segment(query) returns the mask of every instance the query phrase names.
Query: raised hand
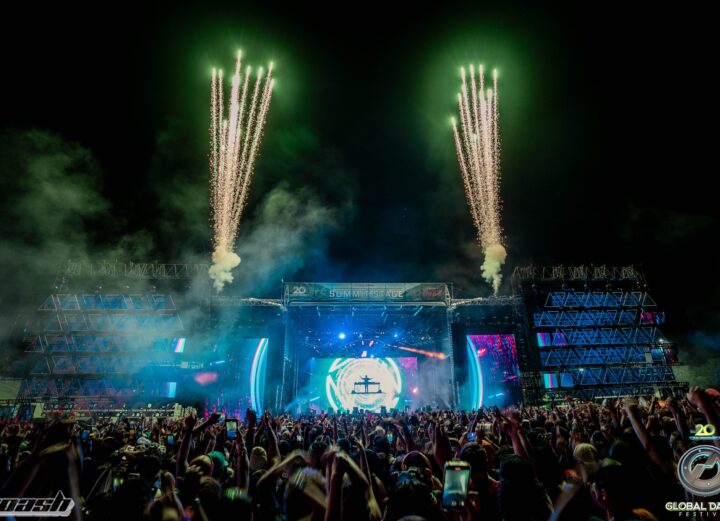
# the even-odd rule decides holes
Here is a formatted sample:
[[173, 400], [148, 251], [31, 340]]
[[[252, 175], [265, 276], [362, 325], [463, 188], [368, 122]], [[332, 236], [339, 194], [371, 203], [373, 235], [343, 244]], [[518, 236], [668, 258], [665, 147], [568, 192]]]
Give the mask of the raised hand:
[[638, 410], [638, 404], [634, 398], [628, 395], [624, 400], [624, 409], [629, 416], [631, 412]]
[[703, 388], [696, 386], [692, 386], [689, 390], [687, 394], [687, 401], [696, 407], [699, 408], [707, 396]]
[[650, 414], [647, 418], [646, 425], [646, 429], [650, 431], [654, 431], [656, 429], [660, 427], [658, 419], [654, 414]]
[[193, 430], [197, 422], [197, 416], [192, 413], [185, 417], [184, 421], [184, 425], [186, 430]]
[[505, 421], [501, 423], [504, 432], [510, 436], [517, 434], [521, 427], [521, 419], [519, 413], [513, 410], [508, 413], [508, 415]]
[[344, 452], [338, 451], [333, 453], [332, 457], [331, 470], [331, 478], [342, 479], [342, 476], [347, 472], [350, 467], [350, 462], [349, 457]]
[[252, 409], [248, 408], [246, 412], [246, 420], [248, 423], [248, 429], [254, 428], [256, 426], [257, 422], [257, 416], [256, 412]]
[[175, 479], [171, 472], [163, 471], [161, 474], [161, 490], [163, 495], [168, 496], [174, 496], [175, 490]]
[[265, 411], [262, 416], [262, 420], [261, 421], [262, 425], [266, 428], [270, 428], [271, 424], [271, 419], [269, 411]]
[[354, 435], [353, 434], [350, 438], [351, 442], [358, 446], [361, 450], [364, 450], [364, 445], [361, 439]]
[[303, 467], [308, 466], [310, 463], [308, 458], [304, 451], [296, 449], [287, 456], [282, 464], [288, 468]]
[[247, 449], [245, 441], [245, 436], [238, 433], [238, 437], [233, 441], [231, 448], [231, 454], [235, 453], [236, 455], [240, 457], [247, 454]]

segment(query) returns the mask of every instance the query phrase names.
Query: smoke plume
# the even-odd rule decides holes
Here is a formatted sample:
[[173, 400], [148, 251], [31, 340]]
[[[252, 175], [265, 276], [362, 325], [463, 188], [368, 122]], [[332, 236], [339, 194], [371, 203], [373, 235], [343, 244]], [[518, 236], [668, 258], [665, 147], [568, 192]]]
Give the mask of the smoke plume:
[[485, 258], [481, 268], [483, 277], [488, 283], [492, 284], [495, 295], [498, 293], [502, 279], [501, 268], [505, 261], [507, 256], [507, 253], [504, 247], [500, 244], [495, 244], [486, 248], [484, 252]]
[[216, 249], [212, 254], [212, 259], [213, 263], [208, 272], [210, 277], [213, 281], [213, 286], [219, 294], [222, 290], [224, 285], [233, 281], [233, 277], [231, 270], [238, 266], [241, 261], [240, 257], [236, 254], [222, 249]]

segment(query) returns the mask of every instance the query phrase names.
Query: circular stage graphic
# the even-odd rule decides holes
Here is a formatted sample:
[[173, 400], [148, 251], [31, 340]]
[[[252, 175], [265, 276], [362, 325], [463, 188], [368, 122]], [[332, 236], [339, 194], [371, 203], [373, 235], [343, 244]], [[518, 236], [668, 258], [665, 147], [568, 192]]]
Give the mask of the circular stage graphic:
[[337, 358], [331, 364], [326, 379], [326, 392], [329, 405], [335, 409], [351, 410], [355, 407], [372, 411], [379, 411], [384, 406], [388, 409], [396, 407], [398, 403], [403, 384], [401, 374], [396, 362], [389, 358]]

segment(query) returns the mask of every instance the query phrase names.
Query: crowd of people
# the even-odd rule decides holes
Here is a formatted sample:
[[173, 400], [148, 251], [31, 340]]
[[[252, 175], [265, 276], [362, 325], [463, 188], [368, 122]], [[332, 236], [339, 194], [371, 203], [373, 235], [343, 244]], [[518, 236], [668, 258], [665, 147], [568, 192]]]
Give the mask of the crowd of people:
[[[714, 498], [691, 498], [678, 481], [676, 468], [679, 457], [693, 445], [697, 425], [720, 425], [718, 393], [712, 389], [691, 388], [686, 396], [663, 399], [644, 397], [607, 400], [601, 404], [567, 401], [545, 407], [486, 408], [479, 411], [428, 410], [409, 412], [294, 415], [248, 412], [236, 422], [215, 412], [204, 419], [192, 414], [180, 419], [138, 418], [97, 419], [91, 426], [58, 417], [44, 423], [8, 421], [2, 428], [0, 459], [1, 498], [53, 498], [59, 490], [75, 502], [71, 518], [94, 520], [210, 521], [225, 520], [392, 521], [443, 520], [536, 521], [659, 520], [678, 517], [665, 508], [666, 503]], [[445, 464], [460, 460], [471, 471], [465, 501], [452, 506], [443, 503]]]

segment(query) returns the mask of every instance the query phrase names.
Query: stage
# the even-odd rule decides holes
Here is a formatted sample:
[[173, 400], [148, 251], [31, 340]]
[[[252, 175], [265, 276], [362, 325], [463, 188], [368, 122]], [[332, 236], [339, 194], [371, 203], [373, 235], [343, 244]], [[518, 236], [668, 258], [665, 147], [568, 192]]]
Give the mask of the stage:
[[[243, 416], [246, 409], [300, 412], [442, 408], [474, 409], [496, 405], [546, 403], [569, 396], [591, 399], [635, 393], [667, 392], [684, 384], [675, 380], [673, 365], [677, 363], [676, 351], [659, 330], [666, 317], [642, 286], [643, 281], [633, 268], [516, 268], [512, 281], [512, 296], [457, 298], [450, 283], [338, 283], [286, 282], [278, 299], [218, 296], [210, 292], [193, 299], [178, 286], [202, 273], [202, 266], [134, 264], [122, 270], [115, 265], [66, 270], [59, 291], [48, 296], [18, 330], [25, 353], [17, 363], [21, 381], [17, 399], [35, 403], [133, 404], [192, 403], [204, 410]], [[87, 290], [102, 284], [103, 292]]]

